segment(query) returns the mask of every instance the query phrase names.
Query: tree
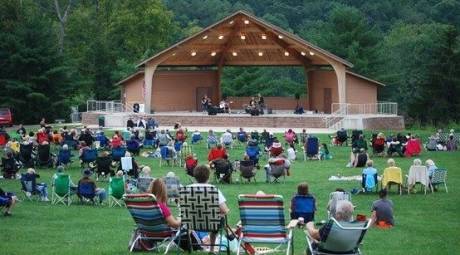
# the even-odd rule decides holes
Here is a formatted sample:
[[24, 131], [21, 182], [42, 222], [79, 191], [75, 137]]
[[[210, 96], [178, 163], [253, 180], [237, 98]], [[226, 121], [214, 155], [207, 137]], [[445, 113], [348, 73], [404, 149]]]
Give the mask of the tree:
[[436, 23], [420, 25], [397, 24], [391, 31], [384, 43], [381, 54], [384, 63], [380, 66], [381, 70], [380, 79], [389, 85], [385, 90], [387, 97], [399, 103], [401, 111], [411, 117], [419, 120], [424, 124], [431, 122], [436, 125], [450, 121], [460, 121], [459, 111], [460, 107], [460, 100], [454, 96], [460, 94], [460, 67], [459, 63], [460, 57], [458, 40], [459, 40], [458, 32], [455, 27]]
[[1, 89], [0, 102], [1, 107], [11, 107], [16, 122], [37, 123], [42, 116], [50, 119], [66, 117], [69, 110], [66, 96], [71, 93], [71, 88], [67, 86], [66, 68], [62, 63], [62, 59], [56, 50], [51, 23], [34, 5], [27, 2], [15, 1], [4, 1], [0, 7], [0, 48], [0, 85]]

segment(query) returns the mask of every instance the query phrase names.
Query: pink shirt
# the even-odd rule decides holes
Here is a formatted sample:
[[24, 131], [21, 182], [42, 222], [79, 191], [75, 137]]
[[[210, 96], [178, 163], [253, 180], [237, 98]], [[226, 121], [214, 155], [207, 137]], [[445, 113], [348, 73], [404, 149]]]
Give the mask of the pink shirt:
[[171, 212], [166, 203], [158, 202], [157, 201], [159, 208], [160, 206], [160, 208], [165, 219], [169, 217], [170, 215], [171, 217]]

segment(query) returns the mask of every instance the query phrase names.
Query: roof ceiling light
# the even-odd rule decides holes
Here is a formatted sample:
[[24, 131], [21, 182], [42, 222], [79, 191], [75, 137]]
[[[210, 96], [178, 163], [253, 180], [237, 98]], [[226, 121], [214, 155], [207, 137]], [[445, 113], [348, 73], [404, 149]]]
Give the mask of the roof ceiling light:
[[233, 20], [232, 20], [228, 23], [232, 25], [234, 22]]
[[214, 50], [212, 53], [211, 51], [211, 56], [216, 56], [216, 52]]
[[242, 35], [240, 36], [241, 40], [245, 40], [246, 38], [246, 36], [244, 35]]
[[316, 54], [315, 53], [311, 51], [308, 53], [312, 56]]
[[244, 20], [244, 24], [249, 24], [249, 20]]
[[280, 39], [283, 39], [283, 35], [279, 34], [281, 35], [278, 35], [279, 40]]
[[219, 35], [218, 39], [222, 40], [224, 37], [223, 35]]
[[262, 57], [263, 56], [263, 52], [261, 51], [259, 51], [258, 54], [258, 56]]
[[175, 51], [173, 54], [172, 52], [172, 56], [175, 56], [176, 55]]
[[289, 52], [287, 51], [285, 51], [284, 54], [285, 56], [289, 56]]
[[304, 56], [306, 56], [306, 53], [303, 51], [301, 51], [301, 55]]
[[235, 52], [232, 52], [233, 57], [234, 56], [237, 56], [238, 55], [237, 52], [233, 51]]
[[261, 37], [261, 39], [266, 40], [267, 38], [268, 37], [264, 34], [262, 34]]
[[191, 54], [191, 56], [196, 56], [197, 54], [197, 52], [196, 51], [192, 51]]
[[208, 35], [205, 35], [201, 38], [204, 40], [206, 40], [208, 37]]

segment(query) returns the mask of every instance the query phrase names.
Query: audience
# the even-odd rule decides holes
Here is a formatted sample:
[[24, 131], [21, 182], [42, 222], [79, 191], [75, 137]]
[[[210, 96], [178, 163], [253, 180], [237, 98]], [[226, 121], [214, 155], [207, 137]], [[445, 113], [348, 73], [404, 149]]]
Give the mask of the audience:
[[[21, 177], [21, 181], [22, 187], [25, 192], [27, 197], [31, 197], [33, 193], [37, 192], [40, 196], [40, 200], [44, 202], [48, 202], [49, 201], [48, 196], [48, 192], [46, 183], [37, 183], [37, 179], [41, 176], [37, 174], [36, 173], [35, 169], [31, 168], [29, 168], [25, 174]], [[27, 181], [28, 183], [29, 181], [32, 185], [32, 190], [30, 191], [26, 186]]]
[[393, 203], [391, 200], [387, 199], [387, 189], [383, 189], [379, 191], [379, 197], [380, 199], [373, 202], [372, 207], [372, 219], [375, 225], [376, 226], [380, 228], [388, 228], [394, 226], [393, 209]]
[[347, 166], [348, 167], [352, 167], [356, 168], [359, 167], [364, 167], [366, 163], [369, 159], [369, 155], [368, 154], [365, 150], [364, 148], [361, 148], [358, 154], [356, 154], [352, 152], [350, 156], [350, 161]]
[[377, 184], [378, 186], [377, 173], [377, 168], [376, 170], [373, 166], [373, 162], [372, 160], [368, 160], [366, 163], [366, 165], [367, 167], [363, 169], [362, 174], [362, 187], [364, 192], [366, 192], [371, 191]]
[[233, 142], [233, 136], [230, 130], [228, 128], [222, 135], [220, 140], [221, 144], [223, 144], [226, 148], [231, 147], [231, 146]]
[[227, 154], [226, 150], [222, 144], [217, 144], [217, 146], [211, 149], [208, 154], [208, 160], [209, 162], [213, 161], [217, 159], [223, 158], [223, 156]]
[[[91, 179], [91, 177], [92, 173], [90, 169], [86, 169], [83, 173], [83, 177], [79, 180], [78, 185], [78, 189], [76, 190], [80, 190], [80, 185], [87, 183], [93, 186], [93, 187], [95, 191], [95, 195], [98, 196], [100, 204], [101, 203], [103, 203], [107, 196], [105, 189], [101, 188], [98, 188], [94, 180]], [[79, 197], [81, 196], [78, 193]]]
[[303, 182], [297, 186], [297, 192], [291, 200], [290, 211], [291, 211], [290, 215], [292, 219], [297, 219], [301, 217], [305, 223], [312, 221], [314, 221], [314, 217], [316, 209], [316, 201], [313, 195], [309, 193], [309, 187], [307, 183]]

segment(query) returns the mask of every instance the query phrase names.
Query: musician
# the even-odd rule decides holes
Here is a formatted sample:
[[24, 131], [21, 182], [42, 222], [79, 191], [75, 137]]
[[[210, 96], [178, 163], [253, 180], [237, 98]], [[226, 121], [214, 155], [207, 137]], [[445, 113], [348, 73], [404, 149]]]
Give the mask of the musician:
[[224, 98], [220, 101], [219, 106], [219, 107], [222, 113], [230, 113], [230, 106], [228, 100], [227, 102], [227, 98]]
[[249, 107], [253, 109], [257, 107], [257, 102], [254, 97], [251, 97], [251, 99], [249, 103]]
[[206, 112], [207, 111], [209, 106], [211, 103], [210, 98], [207, 98], [209, 97], [205, 94], [202, 98], [201, 101], [202, 107], [202, 111]]
[[258, 96], [257, 101], [260, 108], [264, 108], [265, 106], [264, 99], [261, 95], [261, 93], [258, 93]]

